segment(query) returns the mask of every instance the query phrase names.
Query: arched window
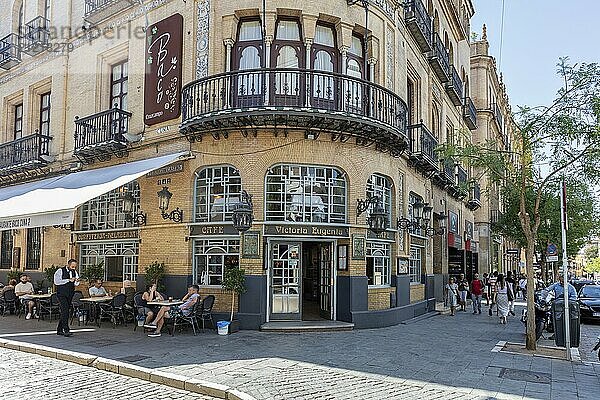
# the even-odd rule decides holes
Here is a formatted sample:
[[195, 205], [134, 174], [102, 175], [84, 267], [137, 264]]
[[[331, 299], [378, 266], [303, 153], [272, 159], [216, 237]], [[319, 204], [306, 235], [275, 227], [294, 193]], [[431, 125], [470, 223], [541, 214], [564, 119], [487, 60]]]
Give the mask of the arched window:
[[346, 223], [346, 206], [347, 190], [346, 181], [342, 172], [335, 168], [320, 166], [292, 165], [284, 165], [277, 165], [269, 169], [266, 178], [265, 196], [266, 200], [266, 221], [275, 221], [306, 222], [327, 223]]
[[240, 201], [241, 185], [241, 178], [237, 169], [231, 166], [216, 166], [205, 168], [197, 172], [195, 186], [195, 222], [218, 222], [231, 221], [233, 207]]
[[339, 72], [339, 54], [336, 47], [335, 33], [333, 28], [327, 25], [317, 24], [315, 34], [314, 43], [312, 47], [312, 55], [311, 66], [313, 70], [326, 72], [323, 74], [315, 73], [313, 76], [312, 90], [313, 100], [313, 105], [324, 107], [333, 106], [335, 92], [334, 81], [333, 77], [326, 73]]
[[[362, 38], [356, 35], [353, 35], [350, 43], [350, 47], [347, 54], [346, 71], [343, 71], [347, 76], [358, 79], [365, 79], [364, 70], [364, 48]], [[343, 87], [343, 103], [346, 109], [355, 113], [360, 113], [363, 108], [363, 83], [357, 80], [346, 80]]]
[[292, 71], [275, 71], [272, 85], [276, 104], [287, 105], [300, 105], [304, 90], [298, 71], [293, 71], [305, 67], [304, 59], [305, 51], [301, 35], [299, 24], [297, 20], [279, 20], [277, 23], [275, 40], [273, 42], [271, 54], [272, 57], [271, 64], [275, 69], [292, 69]]
[[434, 12], [433, 26], [434, 32], [440, 33], [440, 26], [439, 15], [436, 9]]
[[25, 33], [24, 30], [24, 8], [23, 1], [20, 1], [18, 4], [17, 18], [16, 22], [15, 31], [18, 35], [22, 35]]
[[441, 116], [438, 105], [434, 102], [432, 105], [432, 119], [431, 126], [432, 132], [439, 142], [441, 130], [440, 122], [441, 120]]
[[[391, 189], [392, 183], [391, 179], [385, 176], [377, 174], [371, 175], [367, 181], [367, 187], [366, 194], [367, 198], [377, 196], [382, 200], [384, 209], [387, 216], [388, 222], [388, 226], [390, 226], [391, 218], [391, 209], [392, 211], [391, 202], [392, 204], [391, 195]], [[372, 204], [367, 211], [367, 213], [370, 213], [372, 208]]]
[[223, 280], [223, 273], [226, 268], [235, 267], [239, 267], [239, 249], [240, 241], [233, 239], [209, 239], [205, 240], [194, 240], [194, 256], [193, 283], [200, 285], [221, 285]]
[[[259, 20], [247, 20], [240, 22], [238, 30], [238, 38], [234, 50], [234, 56], [232, 60], [232, 69], [235, 71], [241, 71], [256, 70], [262, 67], [263, 42], [262, 41], [262, 28]], [[263, 98], [263, 74], [259, 71], [245, 73], [240, 72], [236, 81], [235, 94], [236, 103], [240, 107], [247, 107], [255, 105], [262, 104]]]

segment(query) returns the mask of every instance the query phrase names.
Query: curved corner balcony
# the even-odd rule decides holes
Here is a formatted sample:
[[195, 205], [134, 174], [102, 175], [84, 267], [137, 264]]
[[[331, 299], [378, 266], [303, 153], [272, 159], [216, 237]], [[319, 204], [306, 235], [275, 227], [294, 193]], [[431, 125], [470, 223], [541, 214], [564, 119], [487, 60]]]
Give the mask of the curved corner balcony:
[[210, 134], [216, 139], [227, 138], [230, 130], [240, 130], [245, 137], [249, 134], [256, 135], [257, 130], [264, 128], [274, 129], [274, 134], [292, 129], [306, 130], [306, 138], [314, 139], [322, 133], [330, 134], [333, 141], [345, 142], [352, 138], [357, 144], [367, 146], [371, 145], [398, 158], [407, 147], [407, 106], [399, 96], [382, 86], [356, 78], [329, 72], [295, 69], [259, 69], [255, 70], [233, 71], [200, 79], [190, 83], [182, 89], [182, 122], [179, 130], [191, 141], [202, 140], [203, 135]]

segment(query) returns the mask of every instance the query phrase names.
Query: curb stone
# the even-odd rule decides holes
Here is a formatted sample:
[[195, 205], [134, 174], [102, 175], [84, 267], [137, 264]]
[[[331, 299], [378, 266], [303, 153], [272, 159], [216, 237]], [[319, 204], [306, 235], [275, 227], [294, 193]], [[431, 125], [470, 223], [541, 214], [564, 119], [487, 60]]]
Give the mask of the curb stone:
[[12, 350], [35, 354], [101, 370], [147, 381], [194, 393], [215, 397], [227, 400], [257, 400], [253, 396], [224, 385], [167, 372], [138, 366], [134, 364], [127, 363], [88, 354], [59, 349], [46, 346], [16, 341], [0, 338], [0, 347]]

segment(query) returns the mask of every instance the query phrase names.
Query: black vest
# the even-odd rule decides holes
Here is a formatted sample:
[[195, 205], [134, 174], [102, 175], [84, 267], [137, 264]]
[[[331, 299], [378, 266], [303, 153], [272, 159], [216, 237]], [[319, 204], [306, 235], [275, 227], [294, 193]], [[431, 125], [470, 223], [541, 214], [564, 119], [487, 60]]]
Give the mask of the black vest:
[[[62, 285], [57, 285], [57, 293], [65, 294], [66, 295], [71, 295], [75, 292], [75, 287], [74, 282], [68, 282]], [[67, 267], [63, 267], [62, 269], [61, 267], [62, 273], [62, 279], [69, 279], [71, 278], [70, 271]], [[75, 278], [76, 276], [76, 271], [75, 273]]]

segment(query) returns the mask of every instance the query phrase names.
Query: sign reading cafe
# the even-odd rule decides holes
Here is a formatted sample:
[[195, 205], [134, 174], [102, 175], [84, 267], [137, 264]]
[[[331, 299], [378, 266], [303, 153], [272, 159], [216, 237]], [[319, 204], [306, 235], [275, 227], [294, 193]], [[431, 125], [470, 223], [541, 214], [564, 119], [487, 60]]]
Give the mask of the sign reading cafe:
[[179, 14], [175, 14], [170, 17], [150, 26], [146, 32], [146, 47], [145, 58], [146, 62], [144, 92], [144, 121], [146, 125], [158, 124], [179, 117], [181, 110], [181, 102], [180, 98], [182, 74], [183, 30], [183, 17]]

